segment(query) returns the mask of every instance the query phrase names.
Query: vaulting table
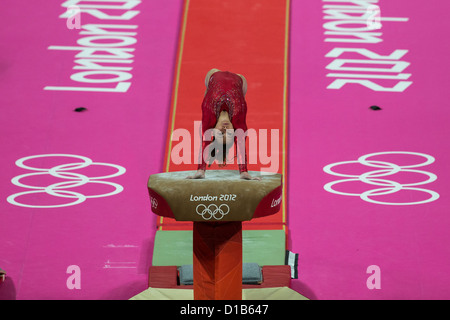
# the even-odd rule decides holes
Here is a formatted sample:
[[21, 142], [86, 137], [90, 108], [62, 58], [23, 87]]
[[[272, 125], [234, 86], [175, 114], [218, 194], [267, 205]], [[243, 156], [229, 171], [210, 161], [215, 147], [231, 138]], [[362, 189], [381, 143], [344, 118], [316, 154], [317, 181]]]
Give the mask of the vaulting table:
[[[242, 300], [242, 221], [248, 221], [252, 219], [277, 213], [280, 209], [282, 196], [282, 174], [263, 175], [261, 181], [240, 179], [238, 171], [229, 170], [211, 170], [206, 172], [206, 179], [186, 179], [187, 176], [193, 175], [196, 171], [183, 171], [154, 174], [149, 177], [148, 184], [152, 210], [157, 215], [173, 218], [178, 221], [193, 221], [193, 252], [194, 300]], [[260, 176], [260, 172], [249, 171], [251, 176]]]

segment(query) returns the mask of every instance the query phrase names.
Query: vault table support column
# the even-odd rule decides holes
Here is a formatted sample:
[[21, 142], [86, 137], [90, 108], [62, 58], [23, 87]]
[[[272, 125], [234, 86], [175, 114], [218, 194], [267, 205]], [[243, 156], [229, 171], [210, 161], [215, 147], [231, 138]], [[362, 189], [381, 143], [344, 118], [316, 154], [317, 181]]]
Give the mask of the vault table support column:
[[242, 221], [234, 222], [194, 222], [193, 227], [193, 260], [194, 300], [242, 300]]

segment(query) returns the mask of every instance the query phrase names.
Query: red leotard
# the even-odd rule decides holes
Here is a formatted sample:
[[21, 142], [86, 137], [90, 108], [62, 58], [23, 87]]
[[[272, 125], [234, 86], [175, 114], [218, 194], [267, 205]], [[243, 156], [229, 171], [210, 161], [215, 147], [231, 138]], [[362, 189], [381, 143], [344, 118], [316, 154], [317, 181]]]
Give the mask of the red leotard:
[[[212, 141], [205, 141], [205, 132], [209, 129], [214, 128], [222, 111], [227, 111], [234, 129], [234, 130], [241, 129], [246, 133], [247, 131], [246, 121], [247, 105], [244, 97], [243, 88], [243, 80], [239, 75], [226, 71], [217, 71], [211, 75], [203, 101], [202, 106], [202, 132], [203, 140], [202, 147], [201, 162], [198, 166], [198, 170], [206, 170], [206, 163], [203, 156], [205, 149]], [[239, 169], [240, 172], [247, 171], [247, 159], [245, 149], [245, 144], [243, 150], [238, 149], [237, 138], [235, 136], [236, 153], [238, 157]]]

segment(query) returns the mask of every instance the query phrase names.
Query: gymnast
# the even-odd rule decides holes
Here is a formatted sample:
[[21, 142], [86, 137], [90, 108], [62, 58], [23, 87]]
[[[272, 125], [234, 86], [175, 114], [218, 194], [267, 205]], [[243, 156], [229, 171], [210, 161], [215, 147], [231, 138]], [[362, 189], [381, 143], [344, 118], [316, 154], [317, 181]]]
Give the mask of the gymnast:
[[[227, 155], [229, 150], [233, 145], [233, 139], [236, 146], [236, 156], [238, 160], [239, 171], [241, 179], [252, 180], [261, 180], [261, 177], [253, 177], [248, 173], [247, 166], [247, 158], [245, 148], [245, 138], [237, 142], [238, 136], [235, 131], [241, 128], [240, 132], [247, 133], [247, 128], [246, 121], [247, 105], [245, 100], [245, 96], [247, 89], [247, 81], [242, 75], [216, 69], [211, 69], [207, 74], [205, 78], [205, 83], [206, 89], [202, 105], [202, 135], [203, 139], [201, 154], [201, 162], [198, 166], [197, 171], [194, 175], [186, 178], [193, 179], [201, 179], [205, 178], [206, 163], [205, 158], [209, 161], [209, 167], [216, 158], [220, 167], [224, 167], [227, 162]], [[210, 140], [204, 138], [212, 132], [212, 137]]]

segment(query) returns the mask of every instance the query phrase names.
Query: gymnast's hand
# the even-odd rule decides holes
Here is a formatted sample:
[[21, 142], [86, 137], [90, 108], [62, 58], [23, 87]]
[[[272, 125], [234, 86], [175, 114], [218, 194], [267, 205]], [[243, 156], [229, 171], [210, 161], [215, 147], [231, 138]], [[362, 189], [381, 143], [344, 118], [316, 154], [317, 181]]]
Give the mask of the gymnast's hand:
[[205, 170], [199, 170], [194, 174], [196, 175], [185, 177], [188, 179], [204, 179], [205, 177]]
[[261, 177], [251, 177], [249, 173], [244, 171], [240, 173], [240, 177], [241, 179], [250, 180], [261, 180]]

